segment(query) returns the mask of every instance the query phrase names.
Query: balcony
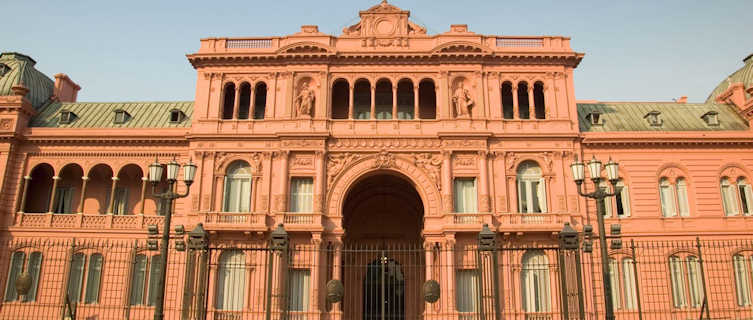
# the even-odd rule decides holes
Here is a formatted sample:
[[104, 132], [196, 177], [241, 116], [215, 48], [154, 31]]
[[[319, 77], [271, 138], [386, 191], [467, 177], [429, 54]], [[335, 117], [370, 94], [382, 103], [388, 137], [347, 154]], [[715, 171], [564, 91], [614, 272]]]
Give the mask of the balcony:
[[95, 214], [60, 214], [38, 213], [24, 213], [18, 212], [14, 227], [27, 228], [79, 229], [92, 229], [137, 230], [145, 230], [146, 226], [151, 224], [155, 224], [161, 227], [164, 223], [164, 216], [136, 215], [117, 215]]
[[285, 227], [285, 231], [323, 231], [322, 220], [322, 213], [309, 213], [287, 212], [284, 213], [277, 213], [274, 218], [275, 225], [282, 223]]
[[209, 231], [267, 231], [266, 214], [264, 213], [252, 213], [218, 212], [210, 212], [202, 214], [201, 222], [203, 223], [205, 229]]
[[499, 222], [498, 232], [518, 232], [529, 231], [559, 232], [562, 228], [564, 223], [568, 222], [574, 225], [578, 222], [580, 217], [575, 214], [567, 213], [503, 213], [498, 216]]

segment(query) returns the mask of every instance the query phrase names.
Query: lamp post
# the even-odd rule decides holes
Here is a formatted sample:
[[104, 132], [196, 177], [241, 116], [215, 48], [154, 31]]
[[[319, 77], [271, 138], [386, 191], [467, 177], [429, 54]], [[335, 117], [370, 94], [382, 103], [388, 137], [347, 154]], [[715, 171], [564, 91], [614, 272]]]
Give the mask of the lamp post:
[[155, 300], [155, 305], [154, 320], [164, 320], [164, 303], [165, 285], [170, 227], [172, 212], [172, 206], [175, 199], [186, 197], [190, 191], [190, 187], [193, 182], [197, 166], [190, 161], [183, 165], [184, 173], [183, 177], [186, 188], [185, 193], [181, 194], [173, 191], [181, 165], [174, 159], [166, 164], [167, 170], [166, 176], [168, 185], [167, 191], [161, 193], [157, 191], [157, 184], [160, 182], [164, 168], [157, 160], [149, 166], [149, 180], [152, 184], [152, 192], [154, 197], [159, 199], [161, 204], [161, 213], [165, 216], [164, 227], [160, 246], [161, 268], [157, 281], [157, 290]]
[[[605, 320], [615, 320], [614, 307], [612, 303], [612, 287], [610, 282], [608, 253], [606, 245], [606, 235], [604, 221], [605, 199], [614, 196], [620, 192], [622, 188], [617, 186], [619, 179], [618, 164], [610, 159], [608, 163], [604, 166], [607, 172], [607, 177], [612, 186], [614, 191], [610, 193], [600, 187], [601, 177], [602, 163], [594, 157], [588, 163], [590, 178], [594, 185], [594, 191], [589, 193], [584, 193], [582, 187], [584, 180], [584, 171], [585, 167], [584, 163], [579, 161], [576, 156], [575, 160], [571, 165], [573, 179], [577, 186], [578, 194], [587, 198], [595, 199], [597, 203], [597, 219], [601, 254], [602, 274], [604, 293]], [[613, 225], [611, 229], [614, 236], [620, 235], [620, 229], [619, 225]], [[621, 247], [621, 240], [617, 239], [612, 241], [613, 248]]]

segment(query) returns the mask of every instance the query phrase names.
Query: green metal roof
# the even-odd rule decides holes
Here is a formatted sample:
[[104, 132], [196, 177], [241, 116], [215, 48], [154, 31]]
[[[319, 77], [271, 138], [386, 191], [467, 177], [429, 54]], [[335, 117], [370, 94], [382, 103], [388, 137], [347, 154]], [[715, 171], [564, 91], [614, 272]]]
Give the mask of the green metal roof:
[[[740, 82], [744, 84], [746, 88], [753, 86], [753, 53], [743, 60], [745, 64], [744, 66], [733, 73], [722, 81], [712, 92], [707, 99], [705, 103], [714, 103], [717, 96], [721, 93], [728, 89], [729, 85], [731, 84]], [[750, 99], [751, 97], [749, 94], [745, 93], [747, 98]]]
[[[630, 102], [606, 102], [602, 103], [577, 103], [580, 132], [641, 131], [725, 131], [750, 130], [747, 122], [738, 115], [734, 107], [724, 104], [713, 104], [709, 103], [701, 104]], [[701, 117], [709, 111], [718, 112], [719, 126], [709, 126]], [[652, 111], [658, 111], [663, 122], [661, 126], [652, 126], [644, 117]], [[592, 125], [587, 116], [593, 112], [600, 113], [602, 125]]]
[[4, 75], [0, 76], [0, 96], [13, 95], [11, 88], [16, 85], [22, 84], [30, 90], [26, 97], [31, 103], [35, 110], [39, 110], [50, 98], [54, 93], [54, 81], [49, 78], [41, 72], [34, 68], [36, 61], [25, 55], [13, 52], [0, 53], [0, 63], [10, 68]]
[[[35, 127], [76, 128], [167, 128], [190, 127], [194, 101], [178, 101], [176, 102], [85, 102], [65, 103], [57, 102], [46, 105], [41, 109], [39, 114], [32, 119], [30, 126]], [[170, 123], [170, 113], [172, 109], [177, 109], [185, 113], [185, 118], [181, 123]], [[123, 124], [115, 124], [115, 110], [123, 110], [131, 116]], [[61, 111], [69, 111], [75, 114], [74, 120], [66, 125], [59, 122]]]

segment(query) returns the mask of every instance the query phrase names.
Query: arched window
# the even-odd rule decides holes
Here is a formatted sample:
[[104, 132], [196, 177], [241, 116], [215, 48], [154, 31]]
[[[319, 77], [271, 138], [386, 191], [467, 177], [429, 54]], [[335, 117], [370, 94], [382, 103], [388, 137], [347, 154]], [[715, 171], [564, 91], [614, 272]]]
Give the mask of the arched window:
[[364, 79], [359, 79], [361, 80], [356, 81], [354, 88], [354, 119], [370, 119], [371, 99], [371, 89], [369, 81]]
[[223, 100], [222, 119], [232, 119], [234, 115], [234, 108], [236, 88], [234, 83], [228, 83], [224, 86], [223, 93], [224, 95]]
[[225, 186], [223, 206], [223, 212], [250, 212], [251, 180], [252, 174], [250, 166], [244, 161], [235, 161], [228, 166], [225, 178]]
[[[630, 204], [628, 187], [624, 183], [624, 182], [621, 178], [616, 185], [621, 191], [615, 195], [616, 196], [605, 199], [604, 217], [612, 217], [616, 213], [616, 218], [624, 218], [630, 216]], [[603, 181], [599, 184], [601, 189], [607, 192], [613, 192], [610, 182]]]
[[419, 119], [436, 119], [436, 107], [437, 101], [435, 85], [433, 81], [428, 79], [425, 79], [419, 82]]
[[103, 262], [103, 258], [102, 254], [96, 253], [90, 255], [87, 264], [87, 256], [83, 253], [78, 252], [72, 256], [69, 274], [67, 292], [72, 301], [80, 302], [83, 294], [83, 303], [88, 304], [97, 303], [99, 299]]
[[519, 119], [530, 119], [529, 99], [528, 84], [525, 82], [520, 82], [517, 89], [519, 114]]
[[753, 256], [750, 255], [750, 251], [745, 253], [738, 253], [733, 256], [733, 265], [735, 281], [737, 302], [738, 306], [750, 306], [751, 304], [751, 287], [751, 272], [753, 265]]
[[382, 79], [377, 82], [375, 90], [375, 107], [376, 119], [392, 119], [392, 106], [393, 102], [392, 91], [392, 85], [390, 81], [386, 79]]
[[350, 93], [350, 89], [347, 80], [343, 79], [339, 79], [334, 82], [332, 89], [331, 108], [331, 117], [334, 119], [347, 119], [349, 113]]
[[662, 177], [659, 182], [659, 190], [662, 213], [662, 217], [673, 217], [678, 215], [678, 211], [680, 216], [685, 217], [689, 216], [689, 204], [686, 179], [682, 177], [677, 178], [673, 181], [666, 177]]
[[144, 305], [153, 306], [156, 298], [157, 283], [157, 278], [160, 272], [161, 259], [161, 255], [155, 255], [150, 258], [143, 254], [136, 255], [133, 263], [131, 281], [130, 300], [130, 305]]
[[265, 118], [266, 107], [267, 91], [267, 85], [263, 82], [259, 82], [256, 86], [254, 92], [254, 108], [253, 119], [260, 120]]
[[690, 307], [695, 308], [700, 307], [703, 300], [703, 285], [701, 281], [699, 260], [695, 255], [676, 254], [669, 257], [670, 276], [672, 285], [672, 293], [673, 303], [675, 308], [686, 308]]
[[[36, 301], [37, 292], [39, 283], [40, 272], [42, 263], [42, 253], [37, 251], [30, 253], [28, 261], [25, 261], [26, 254], [22, 251], [15, 251], [11, 257], [6, 285], [5, 297], [5, 301], [17, 301], [19, 298], [15, 285], [15, 281], [23, 270], [27, 270], [32, 277], [32, 282], [28, 292], [25, 296], [23, 301], [26, 302]], [[23, 269], [25, 265], [27, 269]]]
[[545, 104], [544, 94], [543, 83], [539, 82], [536, 82], [533, 87], [534, 103], [534, 111], [536, 119], [545, 119], [546, 115]]
[[248, 119], [249, 115], [251, 99], [251, 86], [248, 82], [244, 82], [240, 85], [239, 102], [238, 119]]
[[525, 161], [518, 166], [517, 175], [518, 205], [518, 209], [520, 213], [540, 213], [547, 212], [546, 197], [546, 189], [545, 180], [542, 176], [542, 170], [534, 161]]
[[514, 104], [512, 88], [512, 83], [507, 81], [502, 84], [501, 89], [501, 100], [503, 115], [503, 119], [514, 119], [514, 111], [513, 102]]
[[414, 119], [415, 105], [415, 96], [413, 83], [407, 79], [403, 79], [398, 82], [397, 93], [397, 108], [398, 113], [397, 118], [400, 119]]
[[236, 249], [223, 251], [219, 259], [219, 265], [217, 273], [217, 281], [215, 307], [219, 310], [237, 311], [242, 310], [244, 306], [246, 286], [246, 257], [244, 252]]
[[522, 305], [525, 312], [549, 312], [551, 308], [550, 293], [549, 265], [548, 260], [544, 252], [538, 251], [529, 251], [524, 254], [522, 263], [521, 276]]

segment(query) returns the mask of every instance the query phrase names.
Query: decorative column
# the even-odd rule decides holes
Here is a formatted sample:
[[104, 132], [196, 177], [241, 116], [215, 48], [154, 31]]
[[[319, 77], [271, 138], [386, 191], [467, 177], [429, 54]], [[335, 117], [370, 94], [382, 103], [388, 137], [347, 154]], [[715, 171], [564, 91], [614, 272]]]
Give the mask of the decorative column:
[[370, 96], [371, 100], [370, 111], [370, 119], [376, 119], [375, 110], [375, 87], [373, 84], [370, 89], [371, 90], [371, 94]]
[[[343, 279], [341, 272], [342, 272], [341, 268], [342, 250], [343, 245], [340, 237], [338, 236], [332, 243], [334, 252], [333, 257], [333, 279], [336, 279], [342, 281]], [[342, 306], [343, 302], [339, 302], [337, 303], [333, 303], [331, 311], [334, 316], [332, 319], [340, 319], [342, 315]]]
[[249, 204], [249, 212], [256, 212], [256, 199], [258, 195], [258, 181], [260, 177], [258, 176], [252, 176], [251, 179], [251, 192]]
[[392, 89], [392, 118], [393, 120], [398, 119], [397, 110], [397, 86], [393, 86]]
[[52, 214], [53, 212], [54, 206], [56, 199], [56, 191], [58, 183], [61, 178], [57, 175], [52, 177], [53, 179], [53, 183], [51, 195], [51, 200], [49, 204], [48, 213]]
[[454, 211], [453, 206], [452, 192], [453, 188], [452, 184], [451, 167], [451, 163], [452, 151], [443, 151], [442, 154], [443, 158], [441, 171], [442, 177], [442, 203], [444, 208], [444, 212], [447, 213]]
[[112, 213], [113, 215], [113, 209], [115, 193], [117, 182], [119, 179], [116, 175], [111, 178], [113, 180], [111, 188], [110, 199], [106, 213], [111, 215]]
[[519, 103], [517, 86], [516, 84], [512, 84], [511, 89], [513, 101], [513, 119], [520, 119], [519, 114]]
[[238, 119], [239, 109], [239, 104], [240, 90], [240, 86], [236, 86], [235, 89], [234, 109], [234, 114], [233, 119]]
[[250, 100], [249, 102], [248, 119], [254, 119], [255, 109], [255, 86], [250, 86], [250, 94], [249, 98]]
[[488, 163], [488, 151], [479, 151], [478, 154], [479, 176], [479, 196], [478, 198], [479, 204], [478, 208], [479, 212], [489, 212], [489, 204]]
[[139, 210], [137, 214], [142, 215], [144, 214], [145, 202], [145, 197], [147, 189], [148, 179], [148, 177], [142, 177], [142, 186], [141, 190], [140, 201]]
[[414, 119], [420, 119], [419, 112], [419, 86], [414, 86]]
[[446, 286], [446, 293], [447, 295], [445, 299], [447, 308], [443, 311], [447, 313], [455, 313], [456, 307], [456, 300], [455, 285], [456, 281], [455, 276], [456, 272], [454, 248], [456, 242], [454, 233], [446, 235], [444, 252], [445, 256], [445, 272], [446, 276], [445, 279], [446, 283], [441, 285]]
[[324, 200], [323, 198], [325, 186], [325, 170], [326, 166], [325, 161], [326, 157], [323, 151], [315, 151], [315, 175], [314, 188], [313, 211], [319, 213], [323, 213], [323, 208]]
[[32, 179], [29, 175], [23, 177], [24, 181], [24, 187], [22, 193], [20, 208], [19, 213], [24, 213], [25, 208], [26, 204], [28, 189], [29, 184]]
[[289, 150], [283, 150], [278, 153], [281, 161], [280, 176], [279, 186], [278, 193], [275, 200], [275, 206], [276, 211], [281, 212], [286, 212], [286, 204], [288, 188], [288, 166]]
[[82, 185], [80, 199], [77, 211], [79, 214], [83, 214], [85, 206], [85, 196], [87, 188], [88, 181], [90, 180], [88, 176], [82, 176]]
[[316, 312], [317, 314], [321, 312], [320, 307], [320, 296], [321, 287], [320, 274], [322, 270], [321, 266], [320, 266], [322, 250], [321, 251], [322, 246], [321, 245], [322, 241], [320, 232], [315, 232], [317, 233], [312, 233], [312, 237], [311, 242], [313, 246], [313, 266], [311, 271], [311, 280], [312, 286], [311, 299], [311, 307], [310, 311]]
[[528, 115], [529, 113], [529, 119], [535, 119], [535, 109], [533, 91], [533, 85], [529, 85], [527, 89], [528, 89], [529, 110]]
[[349, 102], [348, 117], [349, 119], [353, 119], [354, 117], [354, 87], [355, 86], [351, 85], [349, 87], [350, 92], [349, 97]]

